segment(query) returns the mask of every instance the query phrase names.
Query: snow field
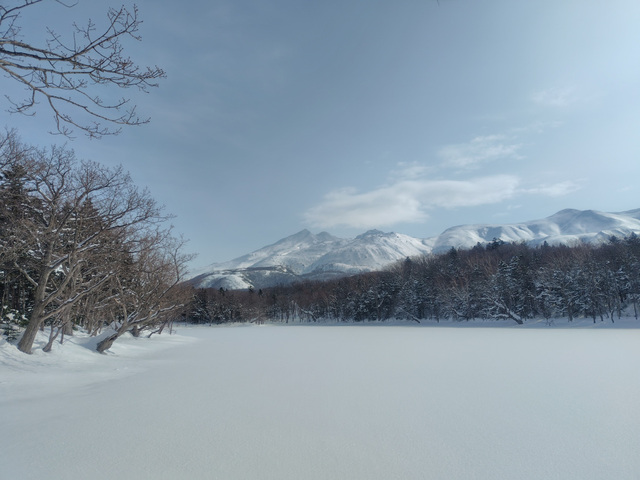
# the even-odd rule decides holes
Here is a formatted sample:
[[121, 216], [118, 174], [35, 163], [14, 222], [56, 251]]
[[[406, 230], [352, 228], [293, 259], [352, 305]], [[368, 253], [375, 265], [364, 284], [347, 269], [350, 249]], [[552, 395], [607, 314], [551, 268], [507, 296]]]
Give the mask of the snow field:
[[81, 346], [67, 345], [47, 357], [44, 353], [15, 357], [11, 346], [0, 344], [0, 460], [3, 478], [124, 479], [570, 479], [637, 479], [640, 471], [640, 413], [636, 405], [640, 394], [640, 329], [609, 329], [427, 328], [403, 326], [240, 326], [208, 328], [179, 328], [179, 335], [125, 340], [110, 355], [100, 356]]

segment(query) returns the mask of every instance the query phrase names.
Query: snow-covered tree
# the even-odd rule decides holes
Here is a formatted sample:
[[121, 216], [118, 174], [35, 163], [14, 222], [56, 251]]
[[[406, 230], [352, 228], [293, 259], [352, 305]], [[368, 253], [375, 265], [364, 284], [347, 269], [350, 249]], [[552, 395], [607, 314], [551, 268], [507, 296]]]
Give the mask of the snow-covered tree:
[[[172, 269], [173, 278], [181, 279], [185, 258], [181, 252], [182, 242], [177, 242], [158, 227], [169, 218], [147, 191], [138, 189], [121, 167], [109, 168], [93, 162], [77, 160], [73, 151], [63, 148], [38, 149], [21, 145], [15, 133], [11, 132], [0, 138], [0, 228], [0, 274], [3, 303], [10, 308], [20, 308], [29, 319], [17, 348], [30, 354], [37, 331], [46, 324], [51, 327], [50, 342], [73, 323], [82, 323], [92, 330], [109, 318], [114, 299], [118, 297], [115, 279], [144, 277], [154, 263], [156, 268]], [[159, 290], [147, 293], [148, 298], [157, 295], [167, 298], [167, 293]], [[143, 252], [148, 261], [140, 260]]]

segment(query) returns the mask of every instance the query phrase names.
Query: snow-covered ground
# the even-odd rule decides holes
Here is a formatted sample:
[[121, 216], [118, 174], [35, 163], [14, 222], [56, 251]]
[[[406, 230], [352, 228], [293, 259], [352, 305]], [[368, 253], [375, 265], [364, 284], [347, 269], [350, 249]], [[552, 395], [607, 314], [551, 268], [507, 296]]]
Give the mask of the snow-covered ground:
[[419, 326], [250, 326], [178, 328], [178, 335], [121, 339], [106, 356], [92, 352], [95, 340], [80, 337], [47, 355], [36, 348], [30, 357], [19, 353], [14, 346], [0, 343], [0, 477], [10, 479], [404, 479], [636, 479], [640, 477], [640, 329], [636, 320], [616, 323], [617, 328], [520, 328], [426, 328]]

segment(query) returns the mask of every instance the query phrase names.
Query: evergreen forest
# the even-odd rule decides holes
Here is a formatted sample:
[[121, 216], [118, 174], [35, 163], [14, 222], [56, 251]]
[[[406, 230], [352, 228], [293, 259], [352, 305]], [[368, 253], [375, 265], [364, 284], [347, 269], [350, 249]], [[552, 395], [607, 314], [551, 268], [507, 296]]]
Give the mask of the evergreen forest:
[[537, 247], [504, 242], [497, 239], [485, 246], [479, 244], [468, 250], [452, 248], [445, 254], [408, 258], [383, 271], [367, 273], [321, 282], [303, 282], [292, 285], [258, 290], [236, 291], [201, 289], [195, 290], [188, 317], [194, 323], [252, 322], [379, 322], [404, 319], [419, 323], [424, 320], [436, 321], [502, 320], [522, 324], [531, 319], [544, 319], [550, 324], [561, 319], [571, 322], [577, 318], [614, 322], [624, 314], [638, 318], [640, 294], [640, 238], [633, 234], [626, 238], [611, 237], [606, 244], [550, 245], [545, 243]]

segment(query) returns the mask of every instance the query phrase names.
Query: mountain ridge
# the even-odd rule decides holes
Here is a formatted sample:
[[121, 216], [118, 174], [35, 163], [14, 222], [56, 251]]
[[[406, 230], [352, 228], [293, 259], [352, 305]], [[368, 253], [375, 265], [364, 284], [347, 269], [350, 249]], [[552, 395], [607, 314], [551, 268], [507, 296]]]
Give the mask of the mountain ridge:
[[399, 233], [370, 230], [351, 239], [338, 238], [326, 232], [315, 234], [305, 229], [255, 251], [229, 261], [210, 265], [188, 282], [199, 288], [217, 288], [232, 289], [263, 288], [308, 279], [324, 279], [382, 269], [399, 260], [420, 255], [442, 253], [454, 248], [471, 248], [478, 244], [484, 245], [496, 239], [508, 242], [523, 242], [535, 246], [546, 242], [550, 244], [569, 244], [603, 242], [613, 236], [624, 237], [633, 233], [640, 234], [640, 209], [610, 213], [593, 210], [579, 210], [567, 208], [543, 219], [511, 224], [473, 224], [450, 227], [437, 236], [421, 239]]

